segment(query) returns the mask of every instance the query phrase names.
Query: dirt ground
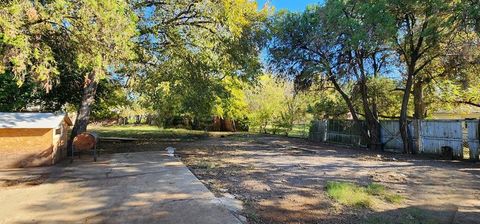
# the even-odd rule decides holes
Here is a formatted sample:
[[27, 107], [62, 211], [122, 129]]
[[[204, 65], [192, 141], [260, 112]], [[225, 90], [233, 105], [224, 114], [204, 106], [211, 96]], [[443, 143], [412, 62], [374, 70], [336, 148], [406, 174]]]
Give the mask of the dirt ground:
[[[300, 139], [252, 135], [254, 136], [234, 136], [223, 138], [213, 138], [177, 145], [178, 154], [191, 170], [216, 194], [227, 192], [234, 195], [245, 203], [245, 215], [251, 223], [480, 223], [480, 165], [468, 162], [436, 161], [415, 157], [374, 152], [363, 149], [313, 144]], [[378, 203], [371, 209], [341, 206], [326, 195], [324, 186], [328, 180], [353, 182], [362, 185], [374, 182], [384, 185], [390, 190], [403, 196], [405, 200], [398, 204]]]
[[[116, 143], [102, 144], [101, 148], [107, 152], [122, 152], [163, 150], [169, 145], [177, 148], [177, 154], [195, 175], [213, 192], [218, 195], [229, 193], [244, 202], [244, 214], [250, 223], [416, 223], [480, 223], [480, 164], [468, 162], [430, 160], [425, 158], [375, 152], [371, 152], [365, 149], [355, 149], [347, 147], [310, 143], [305, 140], [272, 136], [244, 135], [220, 136], [195, 139], [192, 141], [150, 141], [130, 143]], [[405, 199], [397, 204], [384, 202], [376, 203], [372, 209], [343, 206], [326, 196], [325, 187], [326, 181], [346, 181], [364, 185], [371, 183], [379, 183], [385, 186], [392, 192], [402, 195]]]

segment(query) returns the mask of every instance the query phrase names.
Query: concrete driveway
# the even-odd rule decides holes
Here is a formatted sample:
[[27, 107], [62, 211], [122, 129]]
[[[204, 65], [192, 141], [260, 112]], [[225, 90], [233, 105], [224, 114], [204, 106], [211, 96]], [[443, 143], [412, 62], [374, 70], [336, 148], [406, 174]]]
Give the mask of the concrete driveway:
[[32, 169], [0, 171], [0, 180], [8, 181], [16, 178], [28, 176], [44, 176], [47, 180], [41, 184], [29, 186], [20, 184], [6, 187], [0, 187], [0, 223], [169, 223], [180, 224], [184, 223], [209, 224], [238, 224], [242, 223], [236, 214], [224, 204], [225, 200], [216, 198], [177, 158], [168, 157], [161, 152], [143, 152], [139, 153], [127, 153], [104, 156], [101, 161], [94, 163], [90, 161], [76, 161], [72, 164], [67, 163], [49, 168], [38, 168]]

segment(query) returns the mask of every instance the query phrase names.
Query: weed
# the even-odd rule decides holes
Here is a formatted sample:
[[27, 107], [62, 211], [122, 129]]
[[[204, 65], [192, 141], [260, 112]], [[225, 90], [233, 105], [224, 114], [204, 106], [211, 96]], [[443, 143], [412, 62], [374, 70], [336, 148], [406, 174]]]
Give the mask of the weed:
[[342, 182], [337, 182], [331, 181], [333, 182], [327, 182], [326, 188], [328, 196], [336, 200], [342, 204], [350, 206], [367, 207], [372, 207], [372, 198], [365, 189], [359, 186], [352, 183]]
[[388, 202], [391, 203], [397, 204], [401, 203], [404, 199], [404, 197], [400, 195], [396, 194], [385, 194], [383, 198]]
[[404, 198], [404, 197], [400, 195], [387, 192], [386, 188], [382, 185], [377, 183], [372, 183], [368, 185], [367, 184], [366, 190], [368, 194], [381, 197], [386, 201], [390, 203], [393, 203], [398, 204], [402, 202]]
[[385, 194], [386, 191], [385, 186], [382, 185], [377, 183], [372, 183], [368, 185], [367, 185], [366, 189], [367, 193], [371, 195], [375, 195], [377, 196]]
[[390, 203], [400, 203], [404, 199], [401, 195], [395, 194], [388, 192], [385, 186], [376, 183], [372, 183], [364, 187], [357, 185], [353, 183], [329, 181], [326, 186], [326, 189], [328, 196], [334, 199], [342, 204], [349, 206], [368, 207], [372, 207], [374, 203], [377, 198], [381, 198]]
[[198, 168], [205, 169], [214, 169], [216, 166], [217, 165], [213, 162], [208, 161], [204, 160], [202, 161], [201, 161], [197, 164]]

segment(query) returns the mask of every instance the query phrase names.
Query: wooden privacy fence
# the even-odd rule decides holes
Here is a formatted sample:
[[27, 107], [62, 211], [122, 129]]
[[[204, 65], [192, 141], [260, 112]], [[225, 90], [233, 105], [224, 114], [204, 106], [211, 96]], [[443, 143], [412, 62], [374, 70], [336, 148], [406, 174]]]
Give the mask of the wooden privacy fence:
[[[415, 150], [420, 153], [441, 155], [445, 155], [446, 152], [450, 153], [454, 158], [463, 158], [467, 157], [472, 160], [479, 160], [479, 120], [411, 120], [408, 126], [409, 133], [413, 140]], [[318, 120], [312, 122], [309, 134], [309, 139], [313, 141], [345, 144], [359, 146], [367, 146], [367, 141], [361, 136], [361, 129], [366, 130], [365, 122], [358, 126], [353, 120]], [[403, 152], [403, 144], [400, 133], [399, 126], [399, 121], [393, 120], [380, 120], [381, 130], [381, 142], [385, 151], [399, 152]], [[468, 155], [464, 155], [464, 151], [468, 151]]]

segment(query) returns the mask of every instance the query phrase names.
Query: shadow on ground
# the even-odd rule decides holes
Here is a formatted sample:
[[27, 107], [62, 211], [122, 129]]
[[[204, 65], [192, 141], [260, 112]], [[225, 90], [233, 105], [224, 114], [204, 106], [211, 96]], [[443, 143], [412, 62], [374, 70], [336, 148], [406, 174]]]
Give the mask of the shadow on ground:
[[[186, 189], [182, 183], [190, 183], [194, 177], [182, 175], [186, 168], [177, 161], [169, 161], [154, 152], [136, 153], [146, 151], [162, 151], [168, 146], [174, 146], [182, 160], [195, 175], [218, 197], [228, 192], [245, 203], [244, 213], [250, 223], [441, 223], [477, 223], [480, 218], [480, 168], [478, 164], [452, 161], [434, 161], [422, 158], [328, 145], [315, 145], [303, 140], [269, 136], [245, 135], [232, 136], [203, 138], [192, 141], [170, 141], [150, 139], [127, 143], [100, 143], [102, 161], [93, 165], [90, 161], [78, 162], [34, 172], [16, 171], [2, 172], [1, 182], [10, 176], [49, 175], [45, 182], [30, 184], [27, 177], [25, 184], [12, 182], [0, 189], [0, 201], [7, 201], [0, 206], [0, 222], [15, 223], [57, 222], [112, 223], [174, 223], [229, 223], [224, 220], [212, 217], [228, 217], [232, 214], [223, 208], [217, 209], [218, 203], [210, 201], [213, 197], [200, 182]], [[405, 198], [401, 203], [395, 204], [379, 200], [371, 209], [342, 206], [327, 196], [324, 191], [327, 181], [345, 181], [365, 185], [373, 182], [383, 184], [391, 191], [401, 195]]]
[[25, 185], [21, 183], [0, 188], [0, 223], [151, 223], [219, 223], [240, 223], [236, 217], [215, 199], [214, 195], [200, 182], [188, 170], [178, 159], [168, 157], [160, 152], [147, 152], [145, 153], [127, 153], [102, 156], [100, 162], [94, 163], [89, 159], [81, 161], [77, 160], [72, 164], [65, 163], [58, 166], [47, 168], [8, 170], [2, 170], [0, 174], [4, 181], [22, 177], [49, 174], [49, 178], [39, 185]]

